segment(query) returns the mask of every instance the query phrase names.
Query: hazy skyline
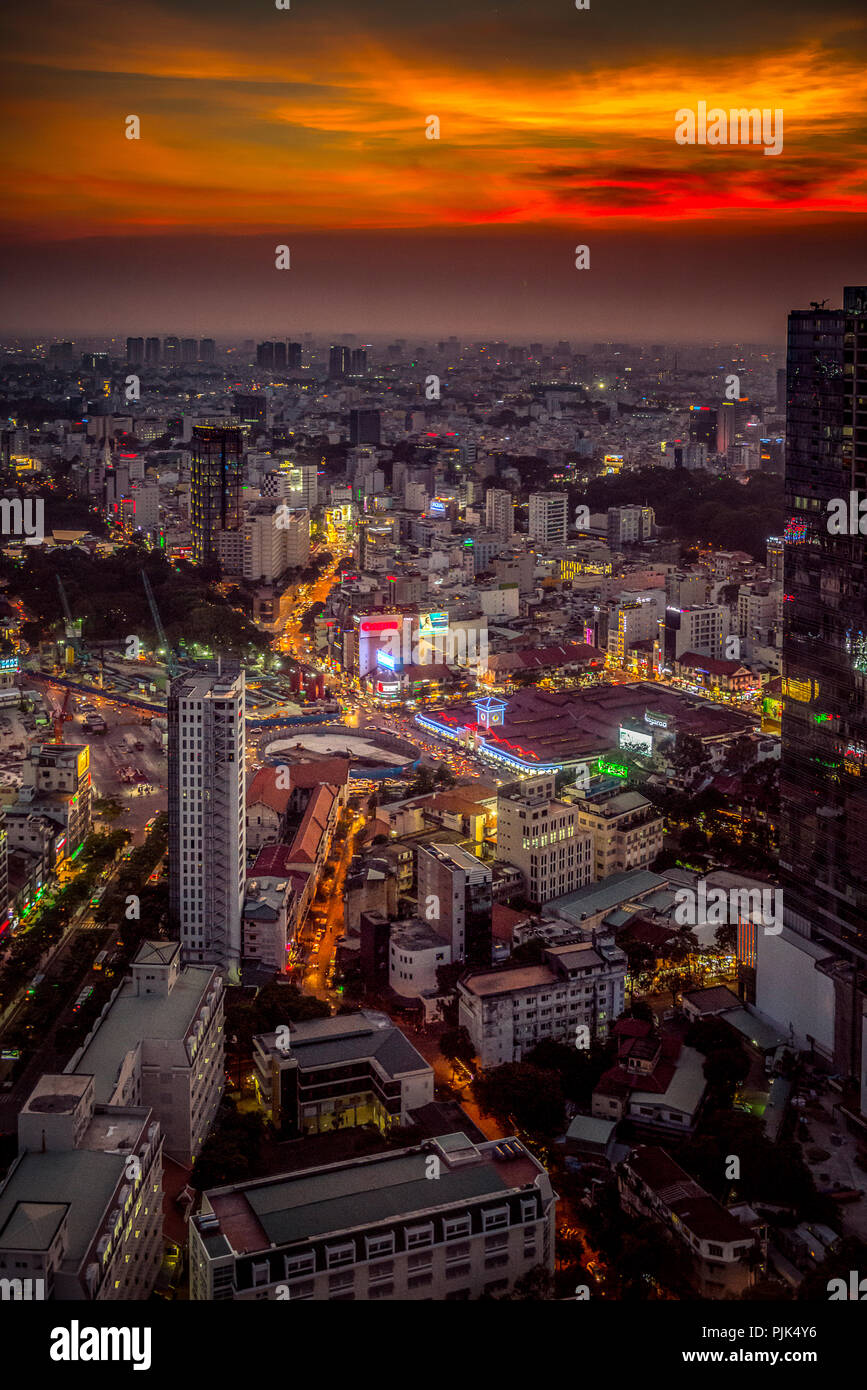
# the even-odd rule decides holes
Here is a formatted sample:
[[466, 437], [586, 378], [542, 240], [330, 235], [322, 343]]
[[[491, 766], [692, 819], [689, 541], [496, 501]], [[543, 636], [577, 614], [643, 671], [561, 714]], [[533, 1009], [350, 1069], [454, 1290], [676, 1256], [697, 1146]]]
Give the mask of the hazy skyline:
[[[119, 7], [100, 0], [76, 11], [51, 0], [37, 11], [6, 13], [7, 82], [4, 97], [6, 199], [0, 220], [5, 286], [0, 331], [21, 334], [190, 332], [202, 335], [330, 333], [597, 338], [782, 341], [788, 308], [839, 295], [840, 284], [864, 282], [862, 246], [867, 242], [867, 95], [864, 90], [865, 23], [859, 3], [742, 3], [699, 12], [683, 0], [662, 7], [592, 0], [589, 12], [559, 0], [466, 7], [452, 1], [412, 12], [392, 2], [358, 6], [339, 0], [295, 1], [289, 11], [196, 0]], [[784, 110], [786, 138], [777, 158], [752, 147], [681, 146], [674, 141], [675, 111], [698, 104]], [[273, 268], [277, 244], [291, 247], [292, 270]], [[590, 245], [590, 270], [574, 269], [574, 247]], [[125, 119], [139, 116], [141, 139], [125, 139]], [[430, 115], [440, 120], [440, 140], [424, 138]]]

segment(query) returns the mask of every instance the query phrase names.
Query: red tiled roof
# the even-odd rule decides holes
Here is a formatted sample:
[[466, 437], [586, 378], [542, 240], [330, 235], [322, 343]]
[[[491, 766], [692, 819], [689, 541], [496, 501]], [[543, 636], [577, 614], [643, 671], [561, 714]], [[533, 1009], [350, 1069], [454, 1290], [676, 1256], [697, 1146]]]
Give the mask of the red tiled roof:
[[309, 801], [300, 825], [288, 851], [288, 861], [292, 863], [314, 863], [321, 840], [326, 828], [329, 813], [339, 789], [334, 786], [322, 785], [314, 792]]
[[283, 844], [264, 846], [259, 852], [254, 863], [247, 873], [247, 877], [251, 878], [268, 877], [287, 877], [289, 872], [286, 862], [286, 858], [289, 852], [289, 846]]
[[740, 673], [749, 674], [748, 668], [738, 661], [713, 658], [694, 652], [686, 652], [676, 659], [676, 665], [700, 670], [712, 675], [731, 676]]
[[266, 805], [279, 815], [285, 814], [291, 794], [291, 787], [277, 787], [278, 768], [274, 766], [266, 766], [259, 769], [249, 786], [246, 795], [246, 804], [248, 808], [260, 803]]

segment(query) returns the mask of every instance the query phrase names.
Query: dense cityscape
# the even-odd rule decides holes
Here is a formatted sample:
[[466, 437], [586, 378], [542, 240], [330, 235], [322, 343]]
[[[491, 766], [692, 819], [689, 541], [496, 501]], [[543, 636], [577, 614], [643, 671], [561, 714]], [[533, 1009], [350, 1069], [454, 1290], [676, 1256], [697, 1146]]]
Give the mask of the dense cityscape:
[[124, 341], [5, 343], [3, 355], [2, 749], [4, 917], [0, 953], [0, 1275], [57, 1300], [814, 1299], [864, 1254], [867, 1133], [863, 870], [865, 618], [858, 529], [835, 534], [826, 516], [864, 482], [865, 290], [845, 288], [840, 307], [793, 309], [786, 353], [763, 345], [586, 343], [241, 341], [131, 336]]
[[414, 1359], [445, 1311], [488, 1377], [513, 1372], [503, 1310], [521, 1302], [538, 1348], [547, 1306], [570, 1323], [558, 1342], [586, 1378], [730, 1362], [851, 1374], [867, 1280], [867, 229], [863, 5], [755, 0], [722, 7], [597, 0], [396, 5], [395, 0], [150, 0], [138, 5], [44, 3], [6, 10], [0, 340], [0, 1303], [6, 1374], [90, 1374], [92, 1364], [206, 1382], [296, 1374], [274, 1304], [304, 1303], [305, 1349], [386, 1317], [390, 1353]]

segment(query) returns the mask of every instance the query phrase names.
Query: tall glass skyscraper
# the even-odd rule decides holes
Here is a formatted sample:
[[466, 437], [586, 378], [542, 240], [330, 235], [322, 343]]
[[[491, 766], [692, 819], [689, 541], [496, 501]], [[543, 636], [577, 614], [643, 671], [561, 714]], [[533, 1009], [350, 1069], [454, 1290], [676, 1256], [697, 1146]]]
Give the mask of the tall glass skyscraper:
[[236, 531], [241, 527], [243, 464], [241, 435], [239, 429], [214, 426], [194, 426], [192, 432], [191, 491], [191, 532], [193, 559], [197, 565], [216, 558], [217, 535], [220, 530]]
[[791, 313], [788, 326], [786, 499], [788, 520], [784, 537], [784, 621], [780, 863], [787, 927], [829, 955], [820, 968], [834, 982], [833, 1033], [836, 1065], [856, 1076], [860, 1068], [861, 1018], [867, 961], [867, 555], [867, 507], [859, 530], [858, 501], [867, 498], [867, 288], [846, 288], [841, 310], [816, 306]]

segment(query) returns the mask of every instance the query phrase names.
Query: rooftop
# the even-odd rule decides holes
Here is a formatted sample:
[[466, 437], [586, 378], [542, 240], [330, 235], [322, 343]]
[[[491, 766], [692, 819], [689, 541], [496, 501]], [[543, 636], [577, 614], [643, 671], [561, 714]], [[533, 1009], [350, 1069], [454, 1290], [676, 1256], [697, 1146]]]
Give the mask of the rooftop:
[[385, 1014], [363, 1009], [357, 1013], [290, 1024], [290, 1052], [285, 1054], [277, 1047], [276, 1032], [257, 1035], [256, 1041], [262, 1050], [287, 1056], [294, 1055], [304, 1068], [324, 1067], [374, 1057], [384, 1072], [391, 1077], [429, 1070], [429, 1064]]
[[74, 1074], [63, 1080], [93, 1076], [95, 1102], [108, 1104], [114, 1091], [119, 1071], [128, 1052], [146, 1040], [177, 1040], [179, 1047], [177, 1065], [189, 1065], [184, 1041], [208, 991], [214, 972], [211, 968], [189, 965], [180, 970], [174, 985], [168, 995], [136, 994], [133, 979], [125, 980], [119, 993], [75, 1067]]
[[[375, 1155], [369, 1158], [208, 1192], [207, 1198], [220, 1223], [220, 1232], [231, 1250], [239, 1254], [292, 1244], [319, 1236], [346, 1231], [533, 1186], [545, 1170], [521, 1145], [519, 1154], [494, 1158], [495, 1142], [472, 1146], [465, 1136], [454, 1167], [445, 1159], [436, 1184], [426, 1178], [427, 1159], [432, 1149], [428, 1146]], [[471, 1162], [464, 1159], [472, 1147]]]

